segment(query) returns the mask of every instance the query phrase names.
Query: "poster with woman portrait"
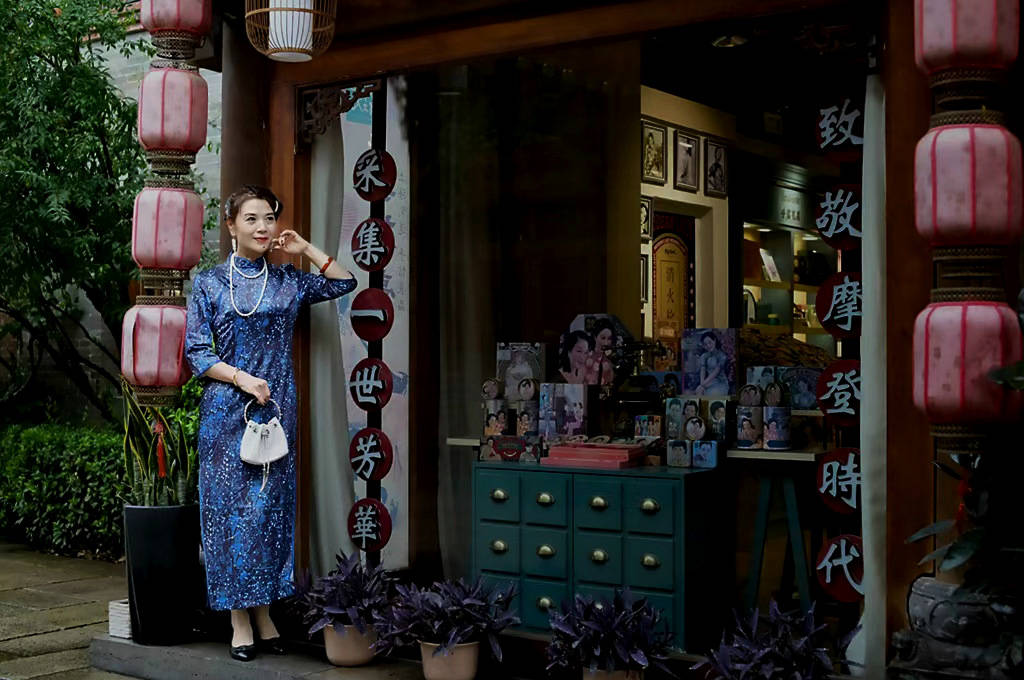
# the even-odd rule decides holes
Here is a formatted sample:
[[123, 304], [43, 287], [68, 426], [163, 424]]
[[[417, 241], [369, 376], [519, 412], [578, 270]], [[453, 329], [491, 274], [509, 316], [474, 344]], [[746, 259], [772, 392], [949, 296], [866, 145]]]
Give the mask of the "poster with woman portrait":
[[698, 192], [700, 179], [699, 168], [699, 140], [697, 136], [676, 130], [675, 134], [674, 177], [674, 187], [679, 190], [694, 192]]
[[684, 393], [705, 397], [722, 397], [734, 395], [737, 389], [737, 336], [736, 329], [683, 329], [682, 349], [684, 372]]
[[575, 384], [607, 385], [615, 382], [617, 370], [623, 377], [633, 372], [624, 351], [627, 344], [633, 341], [632, 336], [618, 318], [609, 314], [581, 314], [574, 319], [568, 330], [560, 339], [558, 357], [558, 373], [564, 382]]
[[642, 121], [642, 182], [665, 186], [667, 177], [667, 156], [666, 151], [667, 127], [648, 121]]

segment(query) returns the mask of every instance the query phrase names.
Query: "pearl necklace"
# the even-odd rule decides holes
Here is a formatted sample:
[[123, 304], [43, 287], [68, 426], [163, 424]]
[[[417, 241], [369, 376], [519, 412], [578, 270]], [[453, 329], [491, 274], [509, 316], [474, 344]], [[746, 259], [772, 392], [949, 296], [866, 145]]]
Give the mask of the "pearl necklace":
[[233, 251], [230, 258], [229, 279], [229, 295], [232, 306], [238, 315], [242, 317], [247, 317], [251, 316], [256, 312], [260, 305], [264, 296], [269, 277], [267, 263], [264, 259], [262, 272], [251, 276], [247, 275], [239, 269], [239, 273], [245, 278], [250, 279], [254, 279], [263, 276], [263, 281], [260, 293], [256, 304], [250, 312], [243, 312], [238, 309], [235, 301], [233, 281], [233, 273], [237, 268], [235, 264], [235, 254]]

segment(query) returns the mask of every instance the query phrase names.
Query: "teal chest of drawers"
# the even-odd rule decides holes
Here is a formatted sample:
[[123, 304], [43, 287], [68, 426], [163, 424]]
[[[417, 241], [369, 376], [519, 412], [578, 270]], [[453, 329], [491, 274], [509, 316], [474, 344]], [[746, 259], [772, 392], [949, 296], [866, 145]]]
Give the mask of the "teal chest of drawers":
[[474, 462], [473, 485], [473, 574], [503, 585], [513, 583], [519, 588], [518, 613], [526, 630], [548, 630], [548, 608], [557, 607], [575, 593], [609, 598], [616, 588], [626, 586], [662, 610], [678, 649], [702, 653], [718, 641], [723, 620], [733, 608], [733, 553], [726, 529], [732, 525], [721, 470], [655, 468], [609, 471], [571, 468], [550, 468]]

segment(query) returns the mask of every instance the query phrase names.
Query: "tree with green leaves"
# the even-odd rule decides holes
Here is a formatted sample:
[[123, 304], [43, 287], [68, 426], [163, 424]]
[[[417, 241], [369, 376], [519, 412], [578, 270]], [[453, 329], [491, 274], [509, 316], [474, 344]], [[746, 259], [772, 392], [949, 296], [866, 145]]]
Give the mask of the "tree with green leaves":
[[137, 270], [130, 254], [132, 204], [146, 174], [146, 160], [136, 138], [136, 102], [123, 96], [110, 79], [104, 55], [113, 49], [127, 56], [135, 50], [147, 49], [148, 42], [126, 40], [126, 28], [136, 19], [123, 2], [112, 0], [0, 0], [0, 34], [8, 37], [0, 46], [0, 218], [0, 241], [4, 258], [0, 282], [0, 377], [10, 377], [7, 395], [0, 388], [0, 406], [27, 380], [39, 358], [45, 355], [105, 418], [115, 421], [106, 398], [119, 392], [120, 379], [116, 372], [90, 359], [80, 346], [83, 337], [117, 365], [118, 356], [82, 323], [82, 295], [92, 303], [116, 342], [120, 341], [121, 318], [130, 304], [129, 285]]

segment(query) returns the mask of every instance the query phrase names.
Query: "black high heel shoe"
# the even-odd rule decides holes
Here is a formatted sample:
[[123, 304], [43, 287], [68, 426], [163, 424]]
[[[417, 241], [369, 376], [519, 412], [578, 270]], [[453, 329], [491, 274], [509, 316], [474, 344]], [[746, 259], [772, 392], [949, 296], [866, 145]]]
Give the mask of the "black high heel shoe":
[[257, 645], [255, 644], [235, 646], [230, 647], [230, 654], [231, 658], [241, 661], [246, 662], [254, 660], [257, 655]]
[[257, 645], [261, 652], [273, 655], [283, 655], [287, 654], [287, 648], [284, 642], [280, 636], [264, 640], [258, 638]]

